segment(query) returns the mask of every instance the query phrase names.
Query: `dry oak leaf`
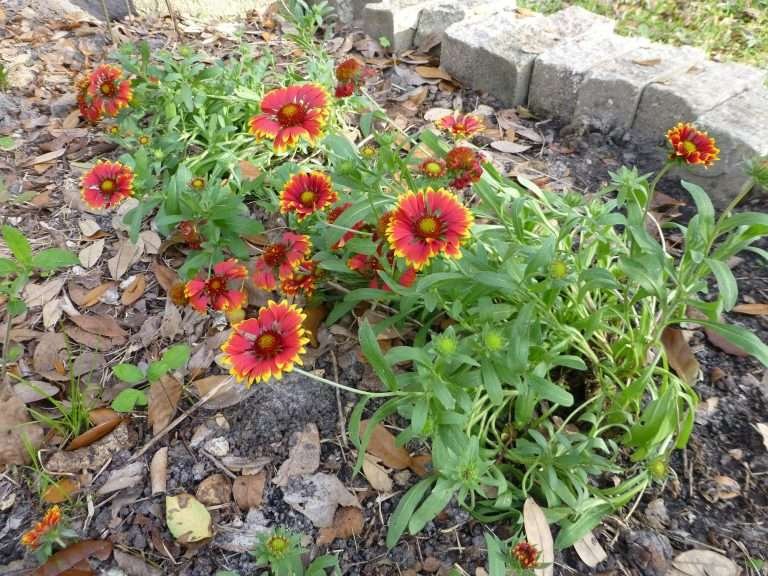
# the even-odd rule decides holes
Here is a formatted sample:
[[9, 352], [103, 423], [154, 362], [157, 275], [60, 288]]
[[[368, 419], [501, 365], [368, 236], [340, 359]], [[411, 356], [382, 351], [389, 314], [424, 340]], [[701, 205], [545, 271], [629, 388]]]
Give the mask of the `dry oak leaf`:
[[130, 239], [124, 238], [118, 243], [117, 252], [112, 258], [108, 260], [107, 265], [113, 280], [119, 280], [131, 266], [139, 260], [144, 251], [144, 242], [140, 237], [136, 244], [131, 243]]
[[84, 330], [95, 334], [113, 339], [114, 345], [121, 345], [125, 343], [128, 334], [113, 317], [105, 315], [97, 314], [95, 315], [83, 315], [71, 317], [71, 321]]
[[378, 459], [369, 454], [365, 454], [362, 466], [363, 474], [373, 489], [377, 490], [378, 492], [391, 493], [393, 489], [393, 482], [386, 469], [379, 465]]
[[68, 450], [74, 450], [88, 446], [99, 440], [114, 430], [123, 420], [122, 416], [114, 412], [114, 416], [95, 425], [85, 432], [73, 439], [67, 447]]
[[33, 572], [33, 576], [86, 576], [93, 573], [88, 561], [89, 557], [94, 556], [103, 561], [107, 559], [112, 552], [112, 544], [105, 540], [85, 540], [70, 545], [54, 554], [42, 565]]
[[732, 311], [734, 312], [751, 315], [768, 315], [768, 303], [747, 303], [735, 305]]
[[159, 285], [168, 293], [174, 285], [179, 282], [179, 278], [176, 272], [169, 268], [155, 261], [150, 265], [150, 269], [155, 276]]
[[232, 488], [232, 494], [236, 504], [242, 510], [259, 507], [262, 503], [264, 490], [266, 479], [266, 471], [262, 471], [253, 475], [244, 475], [237, 477], [234, 481]]
[[667, 576], [739, 576], [741, 570], [737, 564], [725, 557], [713, 551], [707, 550], [690, 550], [679, 555], [672, 560], [672, 568], [667, 572]]
[[223, 474], [212, 474], [204, 479], [198, 486], [195, 495], [199, 501], [208, 506], [220, 505], [228, 503], [232, 498], [232, 487], [228, 478]]
[[308, 423], [302, 431], [294, 435], [295, 443], [290, 450], [288, 459], [281, 465], [273, 481], [277, 486], [285, 486], [291, 477], [304, 475], [313, 473], [319, 468], [320, 462], [320, 441], [318, 427], [313, 423]]
[[151, 565], [138, 556], [126, 553], [116, 548], [113, 552], [115, 561], [127, 576], [163, 576], [163, 572], [161, 569]]
[[700, 371], [700, 367], [699, 363], [687, 342], [682, 331], [676, 328], [667, 326], [664, 330], [661, 336], [661, 341], [664, 347], [668, 359], [671, 366], [680, 378], [690, 385], [694, 384]]
[[43, 438], [43, 429], [35, 422], [30, 420], [25, 404], [14, 394], [7, 390], [0, 398], [0, 467], [10, 464], [27, 464], [29, 460], [29, 452], [26, 445], [32, 446], [35, 450], [41, 445]]
[[149, 396], [148, 418], [153, 430], [153, 434], [157, 434], [165, 428], [171, 421], [175, 412], [181, 397], [182, 391], [182, 384], [176, 378], [166, 373], [162, 378], [152, 383], [150, 387]]
[[95, 470], [100, 468], [117, 452], [122, 449], [132, 448], [136, 441], [136, 435], [130, 431], [126, 422], [122, 422], [115, 430], [89, 446], [70, 451], [61, 451], [54, 453], [46, 463], [46, 468], [52, 473], [79, 473], [83, 469]]
[[[408, 468], [411, 464], [411, 457], [405, 448], [396, 445], [395, 437], [381, 424], [376, 424], [369, 443], [366, 448], [366, 452], [379, 458], [385, 466], [398, 470]], [[364, 436], [369, 420], [363, 420], [360, 424], [360, 431], [361, 437]]]
[[595, 568], [600, 563], [607, 559], [607, 554], [591, 531], [573, 544], [575, 550], [582, 561], [591, 568]]
[[341, 482], [337, 477], [323, 473], [316, 473], [310, 476], [293, 477], [283, 489], [283, 500], [294, 509], [302, 513], [317, 527], [327, 527], [333, 525], [335, 513], [339, 506], [352, 506], [360, 508], [358, 500]]
[[166, 492], [167, 480], [168, 446], [160, 448], [156, 451], [151, 460], [150, 469], [151, 491], [153, 496], [162, 493]]
[[27, 306], [31, 308], [44, 306], [49, 301], [56, 297], [63, 287], [66, 280], [63, 278], [55, 278], [41, 284], [28, 284], [23, 290], [22, 295]]
[[316, 544], [320, 546], [329, 544], [338, 538], [347, 539], [360, 534], [363, 529], [364, 517], [362, 512], [359, 508], [353, 507], [339, 507], [334, 516], [333, 526], [321, 528], [319, 534]]
[[67, 354], [67, 344], [65, 336], [60, 333], [46, 332], [40, 339], [34, 352], [32, 362], [34, 370], [41, 376], [48, 380], [59, 381], [69, 381], [70, 377], [66, 368]]
[[78, 480], [68, 477], [66, 477], [48, 486], [44, 492], [42, 498], [43, 501], [49, 504], [58, 504], [66, 501], [81, 488]]
[[108, 291], [116, 288], [116, 284], [113, 282], [106, 282], [86, 292], [80, 299], [79, 305], [87, 308], [99, 303]]
[[95, 241], [84, 248], [78, 253], [78, 258], [82, 266], [87, 269], [96, 265], [101, 257], [105, 246], [105, 239], [102, 238]]
[[554, 557], [554, 544], [550, 528], [543, 511], [533, 499], [529, 497], [524, 504], [523, 515], [525, 532], [528, 542], [532, 544], [540, 551], [539, 562], [547, 566], [535, 570], [536, 576], [553, 576], [554, 571], [553, 567]]
[[127, 306], [131, 305], [140, 299], [143, 295], [146, 288], [146, 277], [142, 274], [138, 274], [130, 284], [124, 290], [121, 297], [121, 303]]
[[64, 328], [65, 334], [74, 341], [89, 348], [100, 351], [108, 351], [117, 345], [111, 339], [88, 332], [76, 326], [68, 326]]

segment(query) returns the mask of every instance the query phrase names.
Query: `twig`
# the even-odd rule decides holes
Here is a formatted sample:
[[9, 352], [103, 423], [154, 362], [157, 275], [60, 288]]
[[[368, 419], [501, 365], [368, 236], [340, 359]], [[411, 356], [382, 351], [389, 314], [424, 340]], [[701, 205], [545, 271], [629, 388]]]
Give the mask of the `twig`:
[[116, 44], [111, 25], [111, 22], [108, 8], [105, 0], [100, 0], [100, 2], [104, 16], [106, 22], [108, 35], [110, 40], [112, 44]]
[[181, 42], [181, 36], [180, 32], [176, 18], [174, 9], [172, 4], [172, 0], [165, 0], [165, 3], [172, 21], [172, 24], [175, 31], [177, 37], [177, 41]]
[[[346, 455], [344, 449], [348, 449], [348, 444], [346, 432], [346, 421], [343, 407], [341, 399], [341, 391], [337, 388], [335, 388], [336, 394], [337, 406], [339, 417], [338, 422], [339, 432], [341, 436], [342, 448], [342, 455], [346, 462]], [[334, 374], [335, 381], [339, 382], [339, 377], [338, 362], [335, 353], [332, 349], [330, 352]]]
[[127, 462], [132, 462], [136, 460], [149, 450], [157, 441], [177, 426], [199, 408], [207, 402], [226, 385], [232, 382], [232, 378], [227, 378], [220, 382], [201, 398], [191, 407], [175, 419], [143, 446], [140, 451], [131, 457]]

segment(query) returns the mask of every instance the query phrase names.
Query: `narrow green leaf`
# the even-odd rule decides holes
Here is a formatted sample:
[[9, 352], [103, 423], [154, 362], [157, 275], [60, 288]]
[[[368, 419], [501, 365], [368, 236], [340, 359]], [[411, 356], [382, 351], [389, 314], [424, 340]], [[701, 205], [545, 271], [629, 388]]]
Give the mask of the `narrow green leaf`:
[[711, 329], [725, 338], [730, 342], [752, 355], [761, 362], [764, 366], [768, 367], [768, 346], [763, 341], [750, 331], [742, 327], [730, 324], [724, 324], [707, 320], [701, 320], [697, 319], [696, 322], [705, 326]]
[[456, 488], [450, 481], [444, 478], [439, 478], [434, 488], [426, 499], [413, 514], [408, 523], [409, 532], [414, 535], [421, 531], [427, 523], [434, 519], [448, 504], [453, 496]]
[[395, 390], [397, 386], [396, 379], [394, 372], [386, 360], [380, 348], [373, 329], [367, 320], [363, 320], [360, 325], [358, 335], [362, 352], [379, 378], [385, 383], [389, 390]]
[[438, 477], [430, 476], [423, 479], [416, 484], [402, 497], [390, 519], [386, 540], [386, 544], [389, 549], [393, 548], [407, 527], [416, 507], [422, 500], [427, 491], [435, 482]]
[[720, 293], [722, 297], [724, 309], [729, 312], [736, 304], [738, 297], [738, 288], [736, 280], [729, 266], [724, 262], [711, 258], [707, 258], [706, 263], [715, 275]]

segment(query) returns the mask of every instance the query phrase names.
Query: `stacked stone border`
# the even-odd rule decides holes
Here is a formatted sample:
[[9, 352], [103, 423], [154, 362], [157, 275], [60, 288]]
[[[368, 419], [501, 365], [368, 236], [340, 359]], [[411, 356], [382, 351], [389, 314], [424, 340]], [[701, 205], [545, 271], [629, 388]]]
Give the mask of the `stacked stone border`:
[[768, 92], [766, 71], [742, 64], [711, 62], [701, 50], [689, 47], [676, 47], [614, 33], [614, 21], [577, 7], [570, 7], [548, 16], [516, 9], [516, 0], [332, 0], [343, 22], [361, 18], [363, 30], [375, 39], [386, 37], [395, 53], [410, 49], [428, 50], [440, 46], [442, 68], [463, 84], [490, 94], [508, 106], [525, 105], [539, 117], [555, 119], [562, 124], [600, 130], [618, 140], [627, 139], [637, 144], [642, 152], [663, 159], [665, 132], [677, 122], [693, 122], [717, 139], [721, 160], [709, 169], [688, 170], [676, 174], [703, 186], [720, 206], [735, 196], [746, 180], [746, 162], [754, 157], [768, 155]]

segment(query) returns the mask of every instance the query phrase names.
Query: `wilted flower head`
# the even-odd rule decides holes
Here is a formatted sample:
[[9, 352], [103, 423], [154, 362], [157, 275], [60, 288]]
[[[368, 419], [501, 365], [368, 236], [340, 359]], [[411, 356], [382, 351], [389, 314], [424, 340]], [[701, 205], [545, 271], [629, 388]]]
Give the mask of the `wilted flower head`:
[[699, 130], [691, 124], [681, 122], [667, 132], [667, 138], [672, 148], [671, 158], [679, 160], [691, 165], [701, 165], [708, 167], [718, 160], [719, 149], [715, 146], [715, 140], [705, 132]]
[[[93, 124], [97, 123], [102, 117], [102, 110], [94, 104], [93, 99], [89, 94], [90, 78], [83, 76], [76, 81], [76, 98], [80, 114], [85, 120]], [[117, 125], [113, 127], [117, 130]]]
[[362, 72], [364, 67], [362, 63], [357, 59], [353, 57], [350, 57], [337, 65], [335, 72], [336, 79], [341, 83], [345, 83], [352, 82], [358, 79]]
[[199, 312], [205, 313], [209, 306], [215, 310], [222, 311], [243, 307], [246, 300], [246, 294], [243, 288], [243, 282], [248, 274], [246, 267], [234, 260], [230, 259], [216, 264], [213, 268], [213, 274], [207, 278], [201, 274], [186, 284], [185, 292], [190, 306]]
[[341, 83], [336, 86], [334, 94], [336, 98], [344, 98], [352, 96], [354, 94], [355, 86], [354, 82], [348, 82], [344, 83]]
[[180, 222], [177, 226], [177, 230], [181, 238], [190, 249], [200, 249], [202, 239], [199, 233], [196, 222], [189, 220]]
[[230, 373], [248, 386], [255, 382], [266, 381], [273, 377], [279, 379], [284, 373], [292, 370], [295, 364], [302, 364], [301, 357], [309, 340], [305, 336], [305, 331], [302, 326], [305, 316], [296, 306], [284, 301], [277, 303], [270, 300], [267, 305], [259, 310], [257, 318], [247, 319], [234, 326], [231, 335], [221, 348], [224, 354], [224, 363], [230, 367]]
[[31, 549], [39, 547], [45, 535], [49, 533], [59, 525], [62, 516], [60, 506], [53, 506], [47, 511], [42, 520], [38, 522], [28, 531], [23, 534], [21, 538], [21, 543], [25, 546]]
[[262, 114], [253, 117], [249, 122], [250, 132], [259, 138], [273, 139], [275, 152], [281, 152], [294, 147], [302, 138], [313, 144], [321, 135], [329, 113], [328, 108], [329, 98], [324, 88], [316, 84], [304, 84], [275, 89], [265, 95], [261, 103]]
[[83, 200], [89, 207], [97, 209], [109, 209], [118, 205], [127, 198], [133, 195], [133, 186], [134, 174], [131, 168], [119, 162], [105, 161], [100, 161], [84, 175], [81, 184], [81, 195]]
[[317, 263], [313, 261], [309, 260], [303, 262], [294, 270], [290, 276], [281, 280], [281, 291], [287, 295], [293, 295], [302, 294], [307, 297], [311, 296], [314, 292], [317, 282], [318, 276]]
[[448, 152], [445, 159], [446, 165], [453, 179], [450, 186], [458, 190], [464, 188], [479, 180], [482, 175], [481, 156], [474, 149], [464, 146], [457, 146]]
[[535, 568], [538, 562], [539, 552], [534, 545], [531, 544], [526, 541], [522, 541], [515, 545], [512, 551], [512, 555], [516, 558], [519, 563], [521, 568], [526, 569]]

